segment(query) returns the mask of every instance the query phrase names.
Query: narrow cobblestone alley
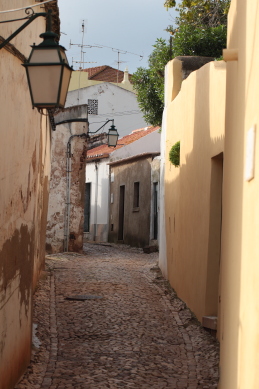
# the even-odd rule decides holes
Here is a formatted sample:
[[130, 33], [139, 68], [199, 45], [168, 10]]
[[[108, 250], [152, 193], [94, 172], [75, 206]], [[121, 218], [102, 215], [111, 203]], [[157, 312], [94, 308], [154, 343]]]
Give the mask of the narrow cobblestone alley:
[[46, 269], [35, 295], [34, 308], [34, 324], [33, 351], [31, 364], [20, 382], [16, 385], [16, 389], [39, 388], [62, 389], [141, 388], [186, 388], [190, 389], [203, 388], [216, 388], [218, 380], [218, 342], [202, 328], [181, 300], [179, 300], [162, 276], [157, 265], [158, 253], [144, 254], [141, 250], [127, 247], [95, 244], [85, 244], [85, 254], [65, 253], [46, 257]]

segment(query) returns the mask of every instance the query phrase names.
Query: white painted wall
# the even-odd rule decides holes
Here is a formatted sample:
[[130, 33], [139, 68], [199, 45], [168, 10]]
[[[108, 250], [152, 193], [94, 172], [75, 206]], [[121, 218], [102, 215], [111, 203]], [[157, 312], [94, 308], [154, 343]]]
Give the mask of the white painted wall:
[[155, 131], [137, 140], [136, 141], [117, 150], [116, 150], [110, 154], [110, 162], [116, 161], [116, 160], [128, 158], [145, 153], [150, 152], [160, 152], [160, 141], [161, 135], [158, 129]]
[[[167, 132], [166, 123], [167, 107], [165, 106], [163, 114], [161, 137], [160, 165], [160, 197], [159, 202], [160, 200], [159, 213], [159, 266], [164, 276], [164, 277], [168, 278], [167, 261], [166, 243], [165, 224], [165, 204], [164, 200], [165, 192], [164, 188], [165, 162], [166, 154], [165, 156], [166, 146], [166, 130]], [[168, 84], [167, 80], [168, 78], [168, 65], [165, 68], [165, 88], [166, 88]], [[168, 91], [165, 89], [165, 97]]]
[[91, 183], [90, 212], [90, 232], [83, 234], [87, 240], [93, 240], [107, 242], [108, 240], [108, 226], [109, 204], [109, 165], [107, 165], [108, 159], [106, 158], [97, 162], [87, 163], [86, 168], [86, 183]]
[[[76, 105], [87, 104], [89, 99], [98, 100], [98, 115], [88, 114], [89, 124], [89, 131], [93, 132], [100, 128], [104, 124], [107, 119], [114, 119], [114, 123], [118, 131], [120, 137], [130, 134], [133, 130], [147, 126], [147, 125], [139, 108], [136, 95], [132, 92], [113, 84], [107, 82], [68, 92], [66, 103], [66, 107], [68, 107]], [[112, 123], [108, 123], [102, 131], [107, 132]]]

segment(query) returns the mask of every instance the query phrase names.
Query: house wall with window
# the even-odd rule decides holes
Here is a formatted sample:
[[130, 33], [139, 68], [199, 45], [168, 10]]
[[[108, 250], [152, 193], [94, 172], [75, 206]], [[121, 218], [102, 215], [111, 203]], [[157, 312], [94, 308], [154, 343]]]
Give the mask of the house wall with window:
[[[50, 165], [51, 133], [48, 116], [40, 114], [35, 108], [33, 111], [24, 67], [21, 65], [29, 55], [33, 43], [39, 44], [42, 40], [39, 36], [46, 28], [45, 18], [41, 17], [34, 21], [4, 48], [0, 49], [0, 76], [1, 80], [0, 109], [1, 118], [0, 127], [1, 140], [0, 145], [0, 283], [0, 389], [12, 389], [30, 362], [32, 338], [32, 297], [41, 271], [44, 267], [45, 251], [45, 236], [48, 200]], [[0, 5], [0, 11], [4, 11], [28, 6], [33, 3], [28, 0], [22, 0], [18, 2], [14, 0], [1, 0]], [[0, 43], [24, 22], [0, 24]], [[0, 14], [0, 21], [19, 18], [26, 16], [23, 10], [15, 12]], [[55, 3], [53, 10], [58, 20], [58, 10]], [[34, 11], [39, 12], [40, 5]]]
[[[115, 149], [105, 144], [89, 149], [87, 153], [86, 168], [86, 192], [85, 215], [84, 225], [85, 223], [84, 236], [85, 240], [92, 240], [106, 242], [108, 241], [109, 225], [109, 214], [110, 204], [113, 200], [113, 194], [110, 193], [110, 181], [113, 182], [114, 174], [110, 172], [109, 162], [134, 156], [141, 154], [147, 151], [157, 153], [160, 151], [160, 138], [159, 127], [146, 127], [134, 131], [130, 134], [119, 139], [118, 143]], [[151, 178], [147, 177], [148, 181]]]
[[[66, 107], [69, 107], [81, 104], [88, 104], [89, 131], [94, 132], [100, 128], [103, 123], [108, 119], [114, 119], [114, 123], [116, 127], [120, 137], [122, 137], [132, 132], [133, 130], [147, 126], [139, 107], [137, 100], [136, 94], [121, 87], [108, 82], [103, 82], [103, 83], [76, 90], [69, 91], [66, 103]], [[110, 123], [102, 130], [107, 132], [111, 123]]]
[[110, 163], [111, 174], [110, 189], [110, 214], [109, 237], [109, 241], [117, 243], [122, 242], [129, 245], [137, 247], [144, 247], [150, 245], [150, 228], [151, 206], [151, 200], [153, 183], [151, 181], [151, 167], [153, 159], [157, 154], [146, 153], [146, 154], [136, 156], [123, 160], [119, 160]]

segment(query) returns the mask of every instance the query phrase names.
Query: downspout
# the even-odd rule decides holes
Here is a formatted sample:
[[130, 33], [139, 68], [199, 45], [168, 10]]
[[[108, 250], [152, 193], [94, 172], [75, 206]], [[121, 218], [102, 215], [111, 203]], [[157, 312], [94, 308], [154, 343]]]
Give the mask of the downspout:
[[95, 199], [95, 206], [94, 223], [94, 235], [93, 240], [96, 241], [97, 231], [97, 209], [98, 193], [98, 163], [96, 160], [95, 164], [96, 176], [96, 182]]
[[69, 236], [70, 230], [69, 225], [70, 227], [70, 221], [71, 199], [70, 193], [71, 189], [71, 159], [72, 155], [71, 150], [71, 143], [72, 139], [76, 137], [85, 138], [87, 139], [87, 134], [85, 133], [81, 133], [83, 134], [79, 134], [71, 135], [69, 139], [67, 144], [66, 169], [66, 179], [67, 183], [66, 198], [66, 212], [65, 216], [64, 237], [64, 251], [67, 252], [68, 250]]

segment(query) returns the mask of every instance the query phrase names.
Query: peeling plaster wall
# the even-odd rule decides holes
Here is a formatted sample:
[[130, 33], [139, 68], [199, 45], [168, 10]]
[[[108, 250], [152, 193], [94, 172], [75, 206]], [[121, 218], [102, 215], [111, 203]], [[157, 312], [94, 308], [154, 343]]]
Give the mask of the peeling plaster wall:
[[[0, 148], [0, 284], [0, 389], [8, 389], [14, 386], [30, 361], [31, 345], [32, 311], [32, 296], [40, 272], [44, 265], [45, 232], [48, 196], [48, 185], [50, 170], [50, 130], [47, 116], [40, 115], [36, 110], [32, 110], [30, 98], [24, 69], [21, 65], [21, 57], [29, 55], [30, 45], [34, 42], [38, 43], [42, 40], [38, 36], [45, 28], [45, 22], [44, 18], [39, 18], [12, 41], [15, 47], [11, 51], [9, 47], [0, 51], [0, 81], [1, 85], [0, 102], [0, 111], [1, 115], [0, 130], [1, 137]], [[6, 37], [19, 26], [19, 22], [0, 25], [0, 36]], [[3, 0], [0, 4], [0, 10], [7, 10], [17, 7], [17, 1]], [[19, 7], [30, 5], [31, 1], [20, 1]], [[22, 17], [22, 11], [13, 13], [11, 18]], [[1, 14], [1, 20], [10, 18], [10, 14]]]
[[[57, 125], [57, 130], [53, 133], [52, 144], [52, 155], [50, 189], [47, 230], [46, 237], [46, 249], [47, 253], [54, 253], [66, 251], [67, 224], [69, 226], [68, 231], [68, 251], [80, 252], [83, 247], [84, 197], [85, 199], [85, 165], [87, 145], [86, 137], [74, 136], [77, 135], [86, 134], [89, 126], [85, 123], [76, 122]], [[83, 105], [64, 109], [55, 116], [55, 123], [70, 119], [83, 118], [87, 118], [87, 106]], [[67, 147], [70, 138], [71, 140], [71, 168], [68, 168]], [[70, 212], [66, 204], [70, 202]], [[69, 177], [66, 170], [71, 170]], [[70, 179], [70, 190], [68, 190], [69, 186]], [[70, 201], [67, 197], [70, 196]]]

